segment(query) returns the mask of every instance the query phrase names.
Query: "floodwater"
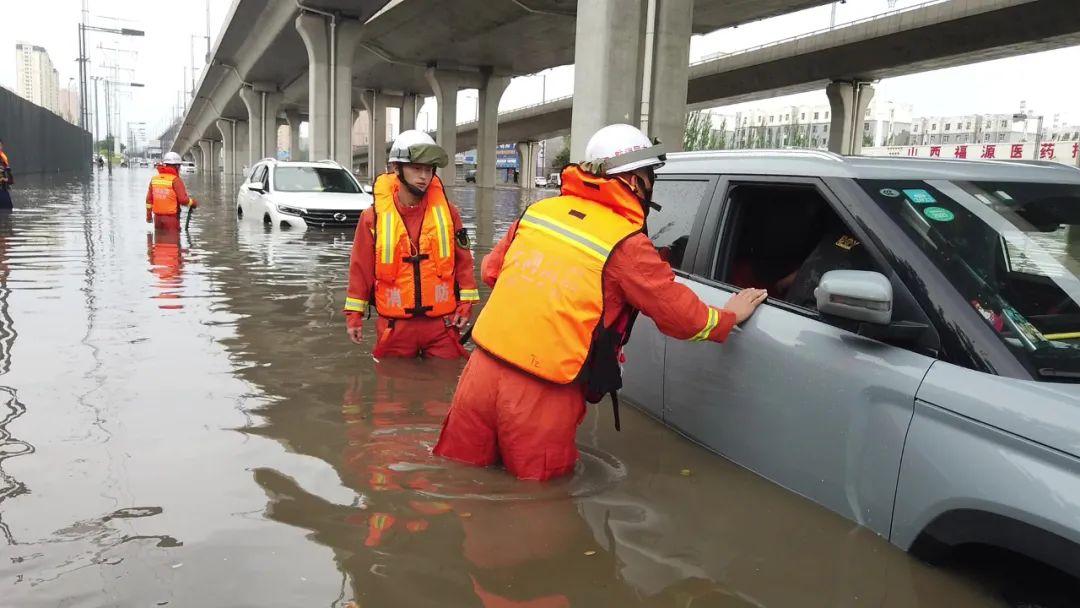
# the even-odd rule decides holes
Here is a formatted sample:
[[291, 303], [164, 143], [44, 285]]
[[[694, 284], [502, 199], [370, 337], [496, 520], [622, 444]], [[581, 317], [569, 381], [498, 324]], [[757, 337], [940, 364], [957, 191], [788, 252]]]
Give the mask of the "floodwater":
[[[116, 169], [111, 177], [20, 179], [14, 215], [0, 217], [0, 606], [469, 606], [542, 608], [564, 606], [993, 606], [995, 599], [973, 581], [919, 563], [877, 536], [698, 447], [630, 409], [623, 413], [623, 432], [614, 432], [608, 407], [592, 408], [578, 435], [583, 460], [573, 478], [545, 484], [518, 482], [497, 469], [481, 470], [447, 463], [430, 455], [461, 365], [408, 361], [373, 363], [367, 346], [353, 346], [345, 336], [342, 314], [351, 232], [288, 232], [234, 219], [235, 180], [186, 176], [190, 191], [203, 203], [180, 239], [154, 234], [143, 221], [148, 169]], [[518, 190], [453, 190], [481, 253], [517, 218], [523, 204]]]

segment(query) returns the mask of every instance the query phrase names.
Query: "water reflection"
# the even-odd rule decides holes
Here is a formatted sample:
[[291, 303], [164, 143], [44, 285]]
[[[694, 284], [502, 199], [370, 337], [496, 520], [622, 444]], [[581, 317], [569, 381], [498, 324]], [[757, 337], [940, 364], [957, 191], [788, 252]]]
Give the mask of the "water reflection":
[[[635, 412], [625, 412], [623, 433], [612, 431], [608, 407], [591, 408], [578, 436], [583, 457], [574, 476], [545, 484], [518, 481], [496, 468], [475, 470], [430, 456], [460, 370], [460, 361], [371, 361], [370, 344], [353, 346], [344, 335], [343, 306], [351, 232], [329, 230], [287, 231], [235, 219], [236, 181], [184, 176], [190, 190], [202, 203], [189, 231], [178, 237], [148, 232], [140, 210], [150, 172], [118, 170], [87, 182], [23, 183], [28, 201], [14, 224], [0, 229], [0, 446], [36, 445], [32, 458], [0, 452], [0, 484], [34, 490], [0, 494], [0, 510], [7, 546], [0, 546], [0, 605], [80, 605], [436, 606], [691, 606], [986, 605], [986, 594], [944, 573], [920, 565], [872, 534], [710, 454]], [[449, 191], [473, 237], [478, 260], [520, 215], [525, 203], [552, 192], [459, 188]], [[13, 358], [14, 318], [19, 319], [20, 351]]]
[[152, 297], [159, 301], [159, 309], [182, 309], [183, 305], [175, 301], [182, 297], [183, 278], [182, 273], [184, 251], [181, 247], [181, 235], [179, 231], [166, 229], [155, 228], [152, 234], [148, 233], [146, 237], [147, 245], [147, 253], [151, 271], [157, 279], [156, 287], [157, 291]]

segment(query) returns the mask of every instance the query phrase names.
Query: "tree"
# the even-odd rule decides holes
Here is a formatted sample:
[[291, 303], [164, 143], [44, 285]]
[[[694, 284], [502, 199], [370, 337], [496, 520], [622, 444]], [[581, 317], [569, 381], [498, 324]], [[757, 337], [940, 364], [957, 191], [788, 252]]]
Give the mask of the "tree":
[[96, 149], [102, 152], [114, 150], [114, 136], [109, 136], [102, 140], [95, 142]]
[[683, 142], [683, 149], [687, 151], [706, 150], [713, 150], [720, 149], [723, 145], [723, 136], [718, 136], [713, 127], [711, 114], [707, 112], [695, 111], [687, 114]]
[[563, 149], [556, 155], [554, 157], [552, 161], [552, 168], [556, 171], [561, 172], [566, 166], [570, 164], [570, 150], [568, 146], [564, 145]]
[[862, 145], [865, 147], [872, 147], [874, 144], [874, 139], [872, 133], [864, 133], [862, 141]]

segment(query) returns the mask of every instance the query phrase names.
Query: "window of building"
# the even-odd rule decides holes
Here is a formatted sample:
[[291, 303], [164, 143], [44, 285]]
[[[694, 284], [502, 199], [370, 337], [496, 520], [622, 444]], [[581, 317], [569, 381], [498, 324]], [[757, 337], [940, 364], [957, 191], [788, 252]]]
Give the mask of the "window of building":
[[999, 134], [998, 141], [1001, 142], [1005, 141], [1005, 134], [1003, 133], [1001, 134]]
[[943, 136], [942, 141], [944, 143], [948, 143], [949, 141], [949, 137], [950, 136], [947, 135]]
[[950, 131], [951, 129], [951, 123], [945, 123], [944, 128], [945, 131]]
[[814, 114], [814, 119], [817, 120], [819, 119], [819, 114], [820, 113], [816, 112]]
[[775, 117], [770, 115], [769, 120], [769, 124], [774, 123], [775, 119]]
[[806, 116], [805, 112], [800, 114], [800, 119], [803, 120], [805, 120]]
[[935, 122], [932, 126], [932, 130], [934, 130], [936, 131], [938, 127], [936, 123]]
[[1002, 120], [1001, 123], [1001, 127], [1003, 128], [1007, 127], [1007, 122], [1006, 120]]
[[966, 124], [966, 128], [967, 130], [971, 130], [972, 126], [972, 124], [971, 122], [967, 122]]

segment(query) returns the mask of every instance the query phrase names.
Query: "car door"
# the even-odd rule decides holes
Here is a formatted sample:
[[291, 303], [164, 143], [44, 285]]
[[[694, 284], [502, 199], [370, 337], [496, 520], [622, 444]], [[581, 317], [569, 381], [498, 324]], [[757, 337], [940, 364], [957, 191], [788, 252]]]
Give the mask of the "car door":
[[245, 210], [245, 213], [257, 218], [262, 218], [267, 212], [265, 197], [265, 193], [251, 189], [247, 186], [254, 184], [263, 184], [265, 189], [268, 181], [268, 165], [259, 162], [252, 170], [249, 180], [244, 189], [248, 203]]
[[261, 164], [257, 164], [248, 172], [245, 178], [240, 185], [237, 194], [237, 203], [244, 216], [251, 216], [254, 214], [253, 203], [253, 192], [248, 188], [255, 176], [261, 167]]
[[[676, 273], [688, 276], [683, 268], [693, 256], [686, 256], [688, 243], [696, 241], [717, 181], [713, 175], [661, 174], [654, 185], [653, 200], [660, 207], [651, 211], [647, 219], [648, 233], [654, 244], [668, 259]], [[664, 351], [667, 338], [661, 334], [654, 323], [644, 315], [640, 315], [633, 329], [630, 341], [625, 349], [626, 357], [623, 374], [624, 389], [620, 394], [643, 410], [657, 418], [663, 416]]]
[[[670, 341], [665, 352], [664, 421], [737, 463], [883, 535], [888, 535], [901, 455], [919, 384], [934, 361], [932, 357], [858, 335], [851, 326], [823, 317], [817, 311], [772, 297], [723, 344]], [[873, 264], [883, 265], [865, 232], [851, 221], [851, 215], [819, 180], [750, 177], [722, 179], [708, 214], [689, 278], [681, 279], [707, 303], [721, 308], [739, 287], [732, 284], [735, 249], [732, 244], [750, 224], [743, 224], [746, 208], [802, 197], [824, 203], [820, 213], [833, 213], [873, 254]], [[745, 248], [754, 255], [766, 255], [799, 238], [800, 225], [818, 224], [758, 206], [755, 216], [776, 223], [753, 238], [764, 241], [775, 228], [785, 239], [767, 247]], [[876, 268], [888, 276], [906, 308], [914, 303], [888, 268]], [[734, 192], [758, 192], [735, 204], [732, 200]], [[924, 320], [916, 310], [904, 313]], [[784, 220], [790, 234], [782, 234]]]

